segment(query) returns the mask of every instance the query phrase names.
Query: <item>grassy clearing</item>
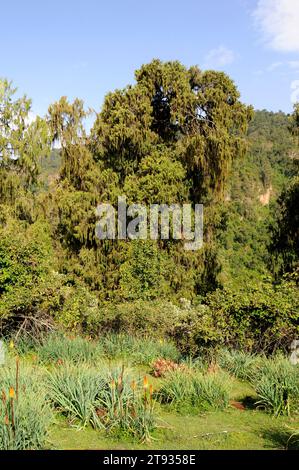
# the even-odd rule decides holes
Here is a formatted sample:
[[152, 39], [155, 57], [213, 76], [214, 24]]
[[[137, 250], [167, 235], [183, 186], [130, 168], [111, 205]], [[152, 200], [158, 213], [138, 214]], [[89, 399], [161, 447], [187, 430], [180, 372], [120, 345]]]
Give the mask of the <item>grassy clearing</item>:
[[[218, 364], [210, 364], [203, 359], [182, 359], [172, 344], [148, 340], [144, 342], [148, 349], [138, 340], [120, 335], [118, 344], [116, 335], [93, 341], [77, 337], [71, 338], [63, 336], [59, 344], [58, 336], [54, 335], [30, 348], [24, 347], [24, 356], [19, 360], [12, 349], [5, 366], [0, 368], [0, 386], [2, 390], [2, 407], [0, 417], [0, 437], [2, 448], [125, 449], [145, 448], [154, 449], [247, 449], [298, 448], [299, 412], [298, 391], [299, 381], [298, 368], [291, 366], [287, 360], [281, 357], [268, 359], [237, 352], [221, 352], [218, 358]], [[178, 366], [174, 369], [164, 370], [162, 375], [152, 376], [157, 356], [160, 369], [165, 358]], [[132, 346], [132, 358], [128, 352]]]

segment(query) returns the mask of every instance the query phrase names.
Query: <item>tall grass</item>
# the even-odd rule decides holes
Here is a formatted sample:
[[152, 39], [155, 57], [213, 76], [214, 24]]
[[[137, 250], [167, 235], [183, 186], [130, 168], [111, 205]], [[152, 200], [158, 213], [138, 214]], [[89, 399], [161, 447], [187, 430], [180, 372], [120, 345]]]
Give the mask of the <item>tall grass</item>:
[[136, 338], [136, 337], [123, 334], [109, 334], [101, 339], [104, 354], [111, 358], [120, 358], [128, 360], [134, 364], [140, 364], [149, 365], [156, 359], [161, 358], [176, 361], [181, 357], [179, 352], [173, 343], [167, 341], [148, 338], [144, 337]]
[[295, 411], [299, 411], [299, 370], [298, 366], [293, 366], [288, 359], [281, 357], [276, 357], [276, 358], [264, 360], [255, 369], [251, 377], [251, 381], [258, 397], [257, 405], [269, 411], [275, 415], [289, 415]]
[[152, 385], [149, 385], [147, 377], [144, 377], [143, 382], [133, 380], [124, 374], [124, 370], [122, 370], [115, 381], [115, 373], [110, 378], [109, 382], [107, 381], [105, 389], [100, 399], [101, 406], [98, 410], [101, 422], [107, 431], [130, 435], [144, 442], [150, 440], [152, 432], [156, 426], [156, 420], [154, 410], [153, 390]]
[[232, 351], [224, 350], [218, 353], [217, 360], [220, 367], [224, 369], [236, 377], [242, 380], [248, 380], [252, 375], [254, 369], [258, 364], [260, 362], [260, 358], [258, 356], [252, 355], [246, 352], [236, 350]]
[[168, 404], [179, 411], [187, 411], [193, 408], [200, 410], [221, 410], [226, 408], [229, 404], [228, 379], [224, 374], [203, 374], [200, 372], [188, 372], [177, 371], [168, 374], [161, 387], [158, 394], [161, 403]]
[[46, 400], [44, 388], [42, 384], [42, 375], [35, 368], [22, 365], [20, 365], [18, 358], [14, 362], [11, 358], [6, 366], [0, 368], [0, 386], [1, 394], [0, 417], [0, 449], [5, 450], [14, 450], [41, 449], [45, 447], [48, 431], [52, 418], [52, 412]]
[[151, 387], [145, 384], [142, 388], [139, 382], [133, 380], [129, 373], [124, 371], [123, 366], [110, 370], [104, 367], [99, 369], [91, 368], [82, 363], [79, 367], [72, 365], [63, 365], [50, 374], [48, 380], [48, 391], [50, 400], [58, 411], [68, 417], [71, 423], [85, 426], [89, 424], [95, 428], [102, 429], [108, 432], [123, 433], [133, 436], [141, 440], [148, 440], [155, 425], [153, 395]]
[[65, 362], [80, 363], [86, 362], [87, 363], [95, 363], [100, 356], [101, 352], [99, 345], [95, 342], [79, 336], [69, 337], [62, 334], [54, 333], [47, 336], [42, 343], [37, 349], [37, 353], [39, 358], [42, 363], [50, 363], [54, 364], [56, 363], [60, 364]]
[[71, 423], [78, 422], [83, 426], [90, 424], [94, 424], [97, 420], [95, 410], [97, 405], [97, 401], [105, 385], [105, 382], [97, 370], [91, 368], [84, 364], [82, 364], [78, 367], [72, 364], [64, 364], [59, 367], [49, 374], [47, 384], [49, 398], [57, 410], [68, 418]]

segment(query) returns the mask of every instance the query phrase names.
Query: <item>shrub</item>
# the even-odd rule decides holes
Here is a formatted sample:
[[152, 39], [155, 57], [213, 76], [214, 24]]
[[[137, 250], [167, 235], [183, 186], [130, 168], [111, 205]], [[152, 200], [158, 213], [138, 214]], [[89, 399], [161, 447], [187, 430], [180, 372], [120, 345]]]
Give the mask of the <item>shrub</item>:
[[47, 328], [50, 321], [49, 311], [45, 306], [45, 299], [50, 289], [49, 285], [53, 280], [52, 272], [54, 259], [49, 226], [41, 221], [29, 225], [19, 220], [9, 218], [4, 225], [0, 224], [0, 315], [2, 332], [11, 334], [11, 332], [19, 329], [36, 330]]
[[287, 349], [292, 339], [298, 335], [299, 290], [294, 281], [283, 281], [275, 286], [270, 282], [264, 282], [256, 284], [247, 284], [245, 288], [237, 290], [225, 289], [216, 291], [208, 296], [206, 300], [210, 310], [213, 322], [222, 333], [221, 344], [231, 348], [240, 348], [268, 353], [272, 352], [278, 349]]
[[153, 336], [156, 338], [164, 338], [171, 337], [174, 330], [175, 325], [181, 314], [181, 310], [170, 302], [154, 300], [152, 301], [138, 300], [140, 301], [117, 303], [119, 304], [105, 303], [99, 310], [99, 314], [97, 328], [100, 333], [123, 333], [135, 336]]

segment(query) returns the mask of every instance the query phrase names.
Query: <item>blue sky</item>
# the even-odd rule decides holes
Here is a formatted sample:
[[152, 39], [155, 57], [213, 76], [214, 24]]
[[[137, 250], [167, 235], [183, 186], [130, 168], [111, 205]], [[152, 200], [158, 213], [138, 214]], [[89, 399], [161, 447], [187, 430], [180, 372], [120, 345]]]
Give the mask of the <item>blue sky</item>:
[[99, 111], [106, 92], [133, 82], [135, 69], [154, 58], [165, 60], [177, 59], [187, 66], [197, 64], [202, 69], [213, 68], [227, 72], [235, 81], [241, 93], [242, 100], [260, 109], [291, 111], [293, 101], [299, 100], [299, 0], [119, 0], [75, 0], [27, 1], [12, 0], [1, 3], [0, 54], [0, 76], [11, 79], [20, 91], [33, 99], [33, 113], [44, 114], [49, 104], [65, 94], [71, 99], [77, 96], [83, 99], [87, 105]]

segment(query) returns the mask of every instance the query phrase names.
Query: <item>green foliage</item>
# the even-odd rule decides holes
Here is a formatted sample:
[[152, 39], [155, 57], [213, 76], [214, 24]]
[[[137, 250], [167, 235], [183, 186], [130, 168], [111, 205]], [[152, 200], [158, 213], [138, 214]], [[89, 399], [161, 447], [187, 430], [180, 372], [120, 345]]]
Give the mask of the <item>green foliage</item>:
[[257, 367], [252, 375], [252, 381], [259, 399], [256, 404], [268, 410], [275, 415], [284, 414], [288, 415], [295, 411], [299, 410], [299, 368], [290, 364], [289, 360], [285, 359], [281, 357], [277, 357], [270, 360], [264, 361]]
[[166, 336], [171, 334], [176, 321], [180, 315], [180, 310], [169, 301], [161, 301], [157, 300], [149, 301], [138, 300], [133, 302], [111, 303], [109, 302], [102, 305], [99, 311], [98, 323], [95, 326], [99, 333], [115, 332], [116, 333], [124, 333], [133, 336], [146, 336], [150, 337], [154, 335], [155, 338], [162, 339]]
[[120, 434], [130, 435], [143, 442], [150, 440], [152, 431], [156, 428], [156, 418], [154, 412], [153, 390], [151, 385], [149, 385], [146, 375], [143, 381], [143, 385], [138, 381], [132, 380], [123, 368], [119, 371], [116, 370], [108, 373], [106, 377], [106, 386], [103, 394], [100, 400], [100, 406], [98, 413], [101, 425], [109, 432]]
[[154, 241], [137, 241], [132, 241], [129, 246], [128, 260], [121, 265], [120, 272], [120, 286], [121, 296], [128, 300], [144, 299], [149, 299], [165, 296], [164, 278], [165, 272], [165, 262], [162, 254]]
[[66, 336], [62, 334], [54, 333], [47, 335], [41, 345], [36, 348], [36, 351], [41, 362], [48, 364], [53, 364], [69, 362], [70, 363], [95, 363], [99, 357], [101, 352], [97, 344], [85, 338], [78, 336]]
[[2, 401], [0, 409], [0, 450], [32, 450], [45, 448], [48, 435], [48, 431], [52, 420], [52, 413], [45, 396], [45, 388], [42, 384], [42, 375], [31, 368], [25, 366], [17, 360], [17, 367], [11, 358], [6, 365], [1, 367], [0, 372], [0, 388], [2, 395]]
[[57, 410], [66, 415], [72, 422], [77, 421], [83, 426], [90, 424], [94, 425], [97, 421], [96, 406], [99, 396], [105, 385], [101, 374], [97, 371], [83, 364], [79, 367], [72, 365], [64, 364], [49, 374], [48, 381], [48, 390], [49, 398]]
[[96, 323], [98, 316], [98, 298], [85, 286], [79, 285], [73, 286], [66, 284], [59, 289], [60, 304], [60, 308], [55, 312], [54, 317], [58, 324], [69, 329], [76, 330], [82, 330], [87, 332], [91, 332], [95, 323]]
[[125, 179], [123, 191], [130, 203], [157, 204], [170, 204], [188, 202], [188, 181], [186, 181], [186, 171], [181, 163], [173, 158], [171, 151], [162, 147], [161, 150], [155, 148], [152, 154], [143, 158], [136, 172], [130, 175]]
[[28, 191], [34, 190], [39, 172], [39, 158], [49, 153], [49, 132], [45, 121], [38, 117], [30, 124], [28, 119], [31, 106], [31, 101], [25, 97], [19, 98], [14, 97], [16, 90], [9, 81], [0, 79], [0, 204], [13, 204], [18, 200], [16, 207], [18, 213], [24, 217], [30, 219], [31, 215], [31, 211], [27, 212], [25, 199], [28, 195]]
[[13, 329], [19, 326], [24, 322], [29, 324], [42, 326], [45, 316], [41, 305], [45, 305], [47, 298], [46, 292], [48, 288], [48, 284], [53, 272], [53, 253], [51, 241], [49, 234], [48, 226], [44, 221], [39, 221], [29, 226], [14, 219], [8, 218], [4, 225], [0, 226], [0, 316], [3, 328], [9, 327]]
[[12, 399], [7, 399], [5, 405], [1, 407], [0, 414], [0, 450], [33, 450], [44, 449], [46, 445], [49, 426], [51, 422], [51, 413], [43, 398], [29, 391], [18, 400]]
[[217, 361], [221, 368], [222, 368], [229, 372], [229, 373], [242, 380], [247, 380], [251, 378], [253, 374], [253, 371], [259, 362], [260, 361], [260, 357], [252, 355], [244, 351], [234, 350], [231, 351], [227, 350], [223, 350], [218, 353], [217, 357]]
[[178, 410], [183, 412], [194, 409], [204, 411], [225, 409], [228, 405], [229, 401], [228, 386], [228, 379], [222, 374], [204, 374], [197, 372], [177, 370], [169, 373], [159, 389], [158, 396], [162, 403], [168, 404]]
[[[269, 276], [269, 223], [273, 224], [275, 208], [274, 200], [290, 178], [295, 175], [296, 109], [292, 121], [283, 113], [256, 112], [246, 134], [253, 113], [251, 108], [244, 105], [232, 80], [222, 72], [202, 71], [196, 67], [187, 68], [178, 62], [153, 61], [136, 71], [134, 85], [109, 93], [89, 135], [86, 131], [85, 120], [89, 113], [79, 98], [70, 103], [65, 96], [50, 106], [46, 120], [39, 119], [26, 125], [31, 102], [25, 98], [16, 99], [11, 84], [1, 80], [0, 149], [0, 202], [2, 211], [0, 229], [0, 310], [2, 332], [13, 334], [17, 331], [40, 331], [56, 325], [93, 335], [111, 332], [173, 339], [184, 354], [198, 355], [203, 349], [219, 346], [238, 346], [270, 352], [286, 345], [297, 332], [298, 300], [295, 274], [276, 285], [262, 279]], [[95, 208], [99, 202], [116, 203], [120, 194], [126, 195], [128, 203], [163, 204], [204, 202], [205, 206], [204, 247], [196, 252], [186, 252], [181, 240], [131, 241], [98, 240], [95, 234], [96, 217]], [[297, 269], [296, 211], [296, 179], [280, 200], [282, 214], [276, 220], [277, 232], [275, 249], [283, 265], [280, 271]], [[189, 309], [175, 306], [182, 297], [194, 302]], [[46, 159], [50, 142], [59, 144], [59, 150], [53, 150], [50, 160]], [[39, 160], [42, 160], [43, 174], [39, 175]], [[156, 353], [148, 346], [151, 356]], [[294, 135], [289, 134], [290, 124]]]
[[275, 286], [270, 282], [265, 282], [258, 284], [249, 284], [238, 291], [230, 289], [218, 290], [208, 296], [206, 301], [212, 313], [213, 323], [222, 333], [222, 344], [234, 347], [241, 347], [248, 350], [270, 352], [278, 348], [287, 348], [294, 337], [298, 336], [299, 293], [295, 282], [285, 280]]
[[95, 428], [104, 429], [108, 432], [123, 433], [134, 436], [139, 440], [149, 440], [151, 432], [155, 427], [155, 423], [152, 391], [148, 392], [148, 387], [146, 383], [143, 388], [137, 383], [122, 369], [106, 369], [96, 370], [81, 364], [80, 368], [68, 365], [60, 367], [49, 375], [48, 386], [49, 397], [53, 404], [59, 411], [67, 416], [72, 423], [79, 423], [83, 426], [90, 424]]
[[299, 260], [299, 236], [298, 232], [299, 220], [299, 177], [295, 177], [292, 181], [290, 185], [281, 195], [278, 201], [278, 206], [279, 212], [276, 218], [275, 224], [273, 227], [273, 236], [271, 250], [274, 254], [275, 260], [274, 268], [279, 272], [292, 271], [298, 266]]
[[179, 360], [180, 354], [174, 344], [168, 341], [148, 338], [143, 336], [139, 338], [125, 334], [110, 334], [101, 338], [100, 341], [105, 356], [112, 358], [125, 359], [131, 363], [136, 364], [142, 364], [149, 365], [156, 359], [160, 358], [169, 359], [175, 361]]

